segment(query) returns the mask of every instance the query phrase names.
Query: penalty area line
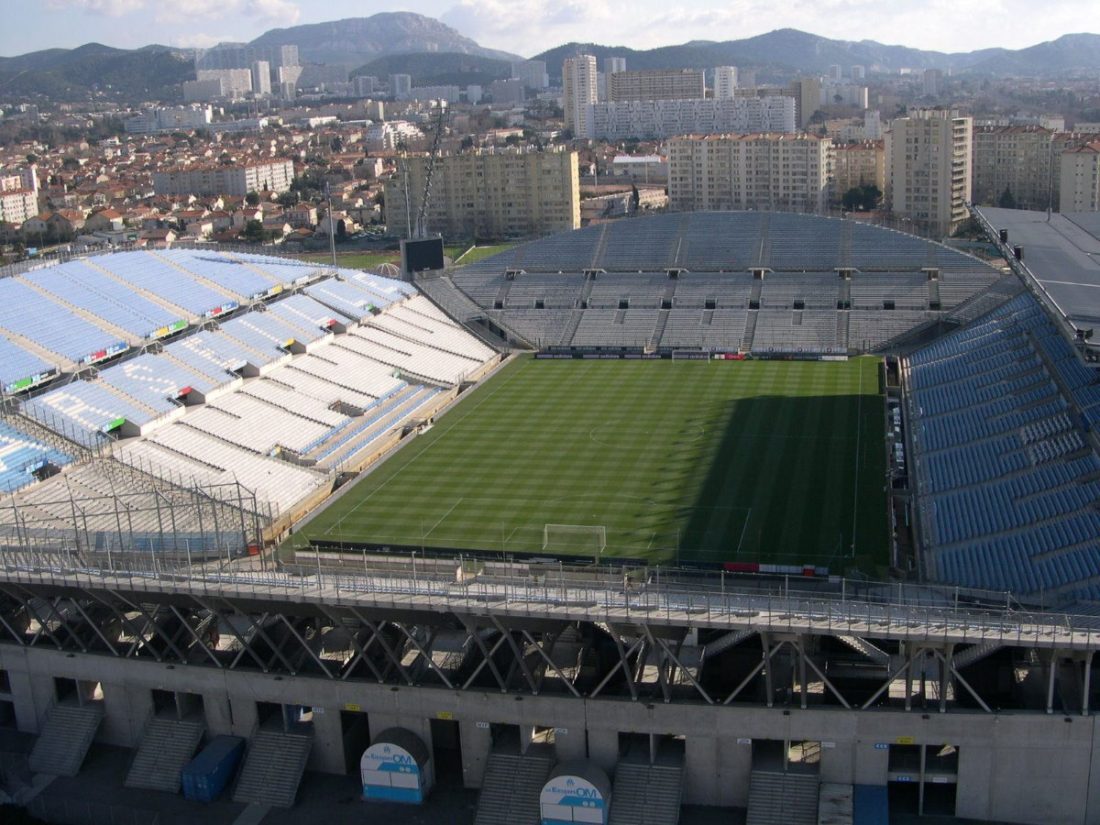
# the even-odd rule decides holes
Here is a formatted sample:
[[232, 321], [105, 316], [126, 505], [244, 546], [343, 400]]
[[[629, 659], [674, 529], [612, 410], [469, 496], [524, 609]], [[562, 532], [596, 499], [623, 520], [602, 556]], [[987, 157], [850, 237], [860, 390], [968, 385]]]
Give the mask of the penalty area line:
[[423, 536], [425, 540], [446, 518], [450, 516], [463, 500], [463, 496], [459, 498], [433, 525]]

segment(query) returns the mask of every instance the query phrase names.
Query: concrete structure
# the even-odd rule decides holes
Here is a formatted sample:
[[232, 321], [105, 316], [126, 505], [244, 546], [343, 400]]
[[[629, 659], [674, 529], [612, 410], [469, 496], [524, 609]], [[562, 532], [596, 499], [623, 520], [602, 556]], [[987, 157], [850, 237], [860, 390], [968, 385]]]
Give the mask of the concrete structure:
[[380, 85], [377, 77], [365, 75], [361, 75], [352, 79], [353, 88], [354, 92], [357, 97], [369, 97], [380, 91]]
[[527, 89], [524, 80], [514, 78], [512, 79], [500, 79], [492, 81], [488, 89], [494, 104], [517, 105], [525, 102]]
[[294, 176], [294, 166], [290, 160], [279, 160], [269, 162], [227, 166], [223, 165], [211, 165], [154, 173], [153, 179], [154, 191], [159, 195], [182, 195], [191, 194], [244, 196], [251, 192], [265, 192], [277, 194], [288, 191]]
[[602, 72], [607, 76], [617, 73], [622, 73], [627, 71], [626, 57], [609, 57], [604, 59]]
[[396, 100], [408, 100], [412, 87], [412, 78], [410, 74], [398, 73], [390, 76], [390, 94]]
[[661, 139], [683, 134], [711, 134], [795, 131], [795, 101], [789, 96], [770, 96], [759, 98], [709, 99], [619, 102], [594, 104], [588, 107], [591, 129], [584, 136], [593, 139], [621, 140], [631, 138]]
[[839, 201], [846, 192], [853, 188], [869, 184], [877, 187], [881, 193], [885, 191], [885, 146], [883, 141], [864, 141], [842, 144], [835, 144], [832, 148], [833, 199]]
[[[60, 620], [76, 632], [37, 633], [17, 617], [50, 599], [66, 577], [6, 571], [14, 595], [3, 595], [0, 700], [19, 730], [41, 734], [58, 705], [96, 714], [96, 741], [127, 747], [140, 745], [155, 709], [198, 721], [209, 735], [255, 736], [258, 730], [284, 729], [287, 710], [306, 707], [313, 713], [295, 728], [311, 738], [308, 768], [334, 774], [356, 774], [367, 734], [397, 727], [416, 735], [438, 764], [447, 753], [468, 788], [482, 788], [496, 741], [511, 735], [523, 748], [537, 729], [553, 729], [552, 757], [560, 763], [584, 758], [611, 775], [629, 743], [671, 755], [683, 768], [683, 803], [745, 808], [756, 769], [766, 768], [769, 752], [780, 756], [772, 770], [784, 771], [790, 754], [812, 751], [817, 760], [797, 767], [816, 781], [884, 786], [894, 782], [914, 784], [914, 807], [936, 799], [941, 811], [967, 818], [1019, 823], [1085, 823], [1100, 818], [1100, 802], [1091, 791], [1100, 778], [1093, 756], [1100, 745], [1098, 717], [1069, 707], [1044, 713], [1044, 698], [994, 710], [981, 696], [995, 690], [997, 673], [1039, 680], [1037, 695], [1045, 697], [1049, 670], [1051, 693], [1075, 683], [1069, 675], [1082, 658], [1090, 674], [1093, 648], [1066, 628], [1046, 640], [1050, 626], [1028, 627], [1001, 649], [1006, 665], [962, 622], [947, 619], [948, 642], [910, 615], [849, 637], [868, 653], [857, 653], [829, 631], [803, 622], [790, 600], [775, 596], [775, 610], [755, 613], [755, 628], [704, 607], [692, 612], [655, 605], [626, 617], [578, 606], [496, 601], [473, 608], [458, 599], [421, 595], [422, 605], [387, 593], [254, 587], [243, 573], [231, 584], [211, 582], [200, 588], [147, 576], [100, 583], [74, 580], [69, 591], [81, 607]], [[606, 663], [573, 669], [569, 656], [593, 650], [583, 641], [608, 635], [617, 643]], [[127, 654], [131, 645], [105, 616], [102, 628], [80, 617], [114, 611], [156, 656]], [[311, 649], [298, 628], [331, 640], [349, 638], [349, 648]], [[498, 645], [497, 662], [485, 668], [489, 640], [523, 637], [523, 647]], [[862, 673], [860, 692], [836, 682], [836, 670]], [[705, 647], [706, 685], [688, 660]], [[458, 678], [459, 666], [482, 662], [477, 680]], [[600, 680], [624, 665], [631, 676], [609, 685]], [[774, 611], [785, 608], [784, 631], [772, 627]], [[182, 625], [200, 628], [193, 636], [173, 633]], [[880, 654], [897, 657], [896, 666], [882, 664]]]
[[185, 131], [207, 128], [212, 122], [212, 109], [208, 106], [191, 106], [168, 108], [158, 107], [146, 110], [136, 117], [128, 119], [124, 124], [125, 132], [133, 134], [152, 134], [162, 132]]
[[549, 85], [549, 79], [546, 62], [538, 60], [515, 61], [511, 65], [511, 78], [521, 80], [525, 88], [535, 90], [546, 89]]
[[1060, 157], [1060, 176], [1059, 212], [1089, 212], [1100, 211], [1100, 141], [1095, 141], [1076, 148], [1066, 150]]
[[967, 204], [971, 199], [972, 118], [959, 116], [956, 111], [941, 109], [918, 109], [911, 112], [909, 116], [892, 121], [886, 136], [886, 205], [895, 216], [912, 221], [917, 231], [935, 235], [948, 234], [968, 217]]
[[271, 70], [269, 62], [265, 60], [259, 60], [252, 63], [251, 67], [253, 92], [258, 96], [270, 96], [272, 91], [271, 74]]
[[790, 92], [795, 99], [797, 128], [806, 129], [814, 113], [820, 108], [822, 96], [822, 84], [820, 78], [802, 78], [794, 81], [789, 85]]
[[862, 65], [856, 64], [851, 66], [850, 71], [850, 77], [853, 82], [863, 81], [866, 77], [866, 68]]
[[[426, 219], [427, 231], [442, 233], [445, 238], [497, 239], [528, 237], [580, 227], [578, 158], [575, 152], [553, 151], [499, 150], [444, 156], [436, 161]], [[428, 162], [427, 157], [406, 157], [399, 161], [397, 173], [385, 184], [386, 226], [391, 233], [407, 237], [420, 208]]]
[[422, 101], [443, 100], [450, 104], [458, 103], [461, 97], [461, 93], [458, 86], [450, 85], [433, 86], [414, 87], [409, 91], [408, 99], [413, 100]]
[[296, 45], [268, 46], [254, 46], [242, 44], [219, 44], [218, 46], [202, 51], [195, 57], [195, 70], [251, 69], [254, 63], [261, 61], [267, 62], [272, 70], [276, 70], [281, 67], [300, 67], [298, 48]]
[[607, 75], [607, 101], [612, 102], [700, 99], [705, 97], [705, 83], [703, 70], [693, 69], [679, 69], [677, 70], [656, 70], [615, 72]]
[[646, 183], [667, 181], [669, 169], [667, 158], [657, 155], [638, 156], [620, 155], [612, 159], [611, 172], [612, 176], [619, 177], [628, 177], [637, 182]]
[[827, 206], [829, 191], [829, 166], [830, 140], [807, 134], [752, 134], [673, 138], [669, 143], [669, 187], [670, 208], [679, 211], [734, 210], [755, 209], [823, 213]]
[[939, 96], [942, 90], [943, 78], [943, 71], [934, 68], [925, 70], [922, 77], [922, 91], [925, 96], [934, 97]]
[[398, 120], [373, 124], [367, 131], [364, 140], [367, 147], [370, 151], [387, 151], [399, 149], [410, 142], [421, 139], [424, 135], [417, 126], [407, 121]]
[[564, 126], [578, 138], [591, 136], [592, 130], [590, 106], [596, 103], [598, 98], [598, 83], [596, 58], [588, 54], [564, 59], [562, 80], [563, 92]]
[[221, 97], [240, 97], [252, 91], [252, 70], [248, 68], [235, 69], [200, 70], [196, 72], [198, 82], [209, 81], [219, 81], [221, 85]]
[[188, 103], [209, 101], [225, 96], [225, 84], [221, 78], [207, 80], [183, 81], [182, 88], [184, 101]]
[[821, 86], [820, 106], [848, 106], [863, 109], [868, 109], [868, 88], [864, 85], [840, 83], [826, 83]]
[[1054, 132], [1038, 126], [1006, 126], [975, 129], [973, 137], [973, 178], [972, 195], [974, 203], [984, 205], [995, 205], [1006, 192], [1010, 193], [1018, 208], [1034, 210], [1057, 206], [1060, 184]]
[[738, 85], [738, 75], [737, 68], [733, 66], [720, 66], [715, 68], [714, 73], [714, 78], [713, 97], [716, 99], [730, 99], [735, 97], [735, 93]]

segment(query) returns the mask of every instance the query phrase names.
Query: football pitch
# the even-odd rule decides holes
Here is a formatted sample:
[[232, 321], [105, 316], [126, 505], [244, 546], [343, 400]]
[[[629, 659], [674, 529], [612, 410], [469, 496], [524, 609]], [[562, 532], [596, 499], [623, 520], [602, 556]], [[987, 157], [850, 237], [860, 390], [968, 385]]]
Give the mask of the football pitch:
[[739, 561], [787, 564], [826, 564], [836, 573], [854, 567], [869, 571], [887, 561], [884, 419], [878, 359], [862, 358], [844, 362], [752, 361], [747, 362], [544, 360], [522, 357], [504, 368], [382, 465], [354, 483], [294, 536], [296, 547], [310, 541], [599, 557], [603, 561], [624, 557], [662, 563]]

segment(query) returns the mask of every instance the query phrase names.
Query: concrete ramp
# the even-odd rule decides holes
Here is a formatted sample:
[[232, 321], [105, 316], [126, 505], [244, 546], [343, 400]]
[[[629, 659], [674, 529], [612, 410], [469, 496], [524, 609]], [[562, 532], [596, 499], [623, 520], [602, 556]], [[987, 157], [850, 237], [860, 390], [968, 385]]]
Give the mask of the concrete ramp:
[[35, 773], [43, 773], [70, 777], [78, 774], [104, 716], [103, 705], [98, 702], [91, 702], [84, 705], [57, 705], [50, 709], [45, 722], [31, 752], [28, 763], [30, 770]]

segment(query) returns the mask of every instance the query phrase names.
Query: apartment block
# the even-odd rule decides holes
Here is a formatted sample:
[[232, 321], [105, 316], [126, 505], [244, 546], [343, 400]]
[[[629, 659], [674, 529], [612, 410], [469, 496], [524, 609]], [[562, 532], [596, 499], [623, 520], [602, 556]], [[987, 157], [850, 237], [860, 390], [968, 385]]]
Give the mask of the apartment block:
[[895, 216], [912, 222], [915, 232], [933, 235], [946, 235], [953, 231], [968, 215], [967, 205], [971, 197], [972, 118], [959, 116], [955, 110], [937, 109], [916, 109], [909, 116], [893, 120], [886, 135], [886, 204]]
[[1061, 212], [1100, 211], [1100, 140], [1074, 148], [1068, 149], [1060, 155], [1060, 186], [1059, 207]]
[[251, 192], [268, 192], [278, 194], [288, 191], [294, 176], [293, 163], [287, 159], [270, 162], [234, 165], [207, 165], [153, 173], [154, 192], [159, 195], [224, 195], [243, 196]]
[[735, 97], [738, 84], [738, 71], [736, 67], [732, 66], [720, 66], [715, 68], [714, 73], [714, 80], [713, 97], [716, 99], [730, 99]]
[[622, 71], [607, 75], [607, 102], [701, 99], [705, 97], [704, 71], [695, 69], [678, 69], [671, 70]]
[[583, 55], [563, 60], [563, 91], [564, 124], [577, 138], [590, 137], [591, 129], [591, 105], [596, 103], [598, 98], [598, 77], [596, 57], [588, 55]]
[[[439, 157], [436, 161], [424, 228], [447, 238], [503, 239], [527, 237], [580, 228], [580, 208], [578, 158], [577, 152], [516, 150], [480, 151]], [[417, 156], [400, 159], [397, 172], [385, 185], [386, 220], [389, 231], [402, 236], [410, 235], [410, 224], [415, 224], [424, 191], [428, 157]]]
[[808, 134], [751, 134], [739, 135], [683, 136], [668, 141], [670, 209], [682, 211], [759, 209], [821, 213], [826, 210], [830, 183], [830, 139]]
[[712, 134], [795, 131], [795, 100], [788, 96], [769, 96], [760, 98], [710, 99], [696, 99], [612, 102], [589, 105], [590, 131], [583, 136], [594, 139], [621, 140], [630, 138], [659, 139], [688, 134]]
[[838, 200], [850, 189], [866, 185], [875, 185], [881, 192], [885, 190], [885, 146], [883, 140], [871, 140], [833, 145], [832, 169], [834, 198]]

